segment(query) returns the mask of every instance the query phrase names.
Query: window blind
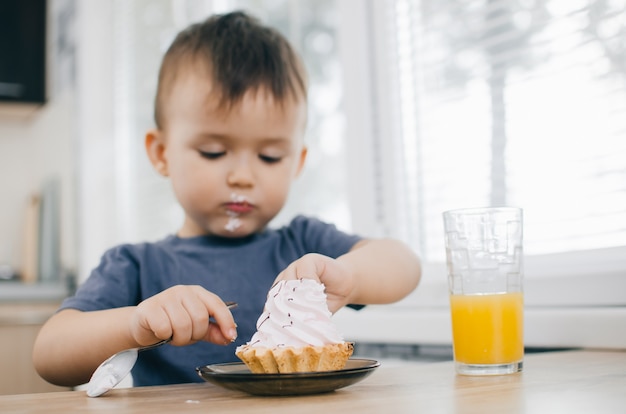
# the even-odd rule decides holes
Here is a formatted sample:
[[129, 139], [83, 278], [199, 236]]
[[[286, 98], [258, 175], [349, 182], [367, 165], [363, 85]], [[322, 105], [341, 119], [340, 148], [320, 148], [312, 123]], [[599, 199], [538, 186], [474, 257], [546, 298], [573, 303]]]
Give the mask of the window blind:
[[450, 344], [450, 328], [442, 213], [451, 208], [505, 204], [521, 206], [525, 211], [525, 345], [544, 347], [590, 346], [623, 348], [626, 296], [626, 240], [623, 196], [626, 191], [624, 169], [624, 82], [618, 59], [610, 66], [589, 33], [591, 19], [600, 27], [606, 19], [612, 22], [599, 31], [616, 54], [623, 43], [624, 6], [618, 3], [565, 1], [341, 0], [342, 32], [347, 73], [345, 81], [349, 139], [372, 151], [353, 145], [349, 151], [370, 167], [359, 169], [363, 189], [354, 196], [362, 202], [352, 211], [360, 230], [404, 239], [421, 255], [423, 266], [421, 285], [398, 304], [364, 309], [368, 316], [339, 312], [338, 322], [348, 337], [367, 342], [383, 336], [389, 343]]
[[[388, 47], [376, 52], [388, 68], [385, 75], [392, 79], [389, 99], [400, 139], [393, 149], [395, 161], [390, 166], [397, 178], [396, 205], [387, 212], [388, 227], [404, 234], [427, 261], [442, 261], [444, 256], [441, 212], [451, 208], [506, 205], [522, 206], [525, 216], [525, 251], [528, 256], [626, 246], [626, 54], [626, 6], [623, 2], [538, 0], [533, 1], [485, 0], [464, 1], [422, 0], [396, 0], [387, 4], [383, 28]], [[413, 236], [403, 230], [412, 222]]]

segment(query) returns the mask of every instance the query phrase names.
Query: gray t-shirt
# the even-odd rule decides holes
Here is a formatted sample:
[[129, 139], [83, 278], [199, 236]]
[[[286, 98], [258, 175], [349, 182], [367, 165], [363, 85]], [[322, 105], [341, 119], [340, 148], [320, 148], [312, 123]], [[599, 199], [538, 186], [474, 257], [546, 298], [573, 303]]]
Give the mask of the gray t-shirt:
[[132, 373], [134, 386], [170, 384], [201, 381], [194, 368], [208, 364], [238, 361], [234, 353], [236, 347], [247, 342], [255, 332], [257, 319], [262, 313], [267, 294], [276, 276], [293, 261], [308, 253], [317, 253], [335, 258], [348, 252], [360, 237], [339, 232], [334, 226], [312, 218], [298, 216], [286, 226], [276, 230], [268, 230], [243, 238], [224, 238], [212, 236], [185, 238], [170, 236], [159, 242], [117, 246], [106, 252], [100, 263], [72, 297], [65, 299], [60, 309], [74, 308], [83, 311], [93, 311], [134, 305], [174, 285], [199, 285], [216, 294], [226, 301], [235, 301], [239, 306], [231, 311], [238, 326], [238, 338], [234, 344], [223, 346], [202, 342], [182, 347], [167, 345], [149, 351], [141, 352]]

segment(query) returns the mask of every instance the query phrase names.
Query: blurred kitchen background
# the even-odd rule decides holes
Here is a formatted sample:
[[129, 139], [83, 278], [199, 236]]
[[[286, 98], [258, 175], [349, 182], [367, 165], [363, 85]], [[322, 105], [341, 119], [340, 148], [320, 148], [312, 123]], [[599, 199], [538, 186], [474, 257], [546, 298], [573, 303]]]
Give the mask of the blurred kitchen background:
[[157, 73], [161, 57], [178, 30], [215, 12], [246, 9], [287, 35], [305, 60], [310, 76], [309, 161], [286, 207], [273, 225], [284, 223], [296, 212], [318, 216], [342, 229], [371, 237], [392, 236], [408, 242], [424, 261], [423, 283], [410, 297], [393, 306], [371, 306], [359, 312], [344, 309], [335, 316], [347, 338], [357, 342], [357, 352], [377, 358], [449, 359], [451, 345], [441, 212], [449, 208], [510, 204], [525, 209], [526, 341], [529, 351], [573, 347], [626, 348], [626, 2], [613, 0], [127, 0], [98, 1], [56, 0], [3, 0], [0, 9], [0, 367], [19, 376], [0, 380], [0, 394], [50, 390], [32, 371], [29, 352], [39, 326], [90, 272], [106, 249], [118, 243], [157, 240], [176, 231], [183, 217], [166, 181], [152, 170], [143, 151], [143, 134], [151, 125]]

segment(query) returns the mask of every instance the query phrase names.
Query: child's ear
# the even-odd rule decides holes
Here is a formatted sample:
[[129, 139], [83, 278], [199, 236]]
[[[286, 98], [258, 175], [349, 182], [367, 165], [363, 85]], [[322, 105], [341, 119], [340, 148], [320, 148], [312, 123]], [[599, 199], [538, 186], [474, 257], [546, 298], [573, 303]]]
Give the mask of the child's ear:
[[295, 176], [298, 177], [301, 173], [305, 164], [306, 159], [308, 151], [307, 147], [305, 146], [304, 145], [301, 151]]
[[145, 140], [145, 148], [151, 163], [156, 171], [164, 177], [168, 176], [168, 167], [166, 153], [166, 148], [163, 135], [158, 129], [151, 129], [146, 133]]

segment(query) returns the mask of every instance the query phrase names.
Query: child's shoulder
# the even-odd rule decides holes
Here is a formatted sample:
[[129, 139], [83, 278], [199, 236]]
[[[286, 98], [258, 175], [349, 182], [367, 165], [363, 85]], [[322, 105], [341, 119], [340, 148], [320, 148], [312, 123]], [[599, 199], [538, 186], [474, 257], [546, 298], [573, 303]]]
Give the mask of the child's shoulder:
[[330, 226], [330, 224], [324, 222], [318, 218], [312, 216], [298, 215], [291, 219], [291, 221], [287, 224], [286, 224], [284, 228], [291, 229], [305, 229], [311, 227], [321, 227]]
[[347, 233], [337, 228], [334, 224], [328, 223], [318, 218], [309, 216], [299, 215], [294, 218], [288, 225], [283, 228], [284, 233], [287, 238], [298, 240], [305, 246], [307, 250], [323, 252], [331, 252], [337, 249], [342, 251], [350, 248], [362, 238], [357, 235]]
[[333, 224], [324, 221], [316, 217], [310, 216], [300, 215], [296, 215], [283, 229], [288, 231], [300, 233], [317, 232], [322, 232], [330, 230], [333, 231], [337, 231], [337, 227]]

